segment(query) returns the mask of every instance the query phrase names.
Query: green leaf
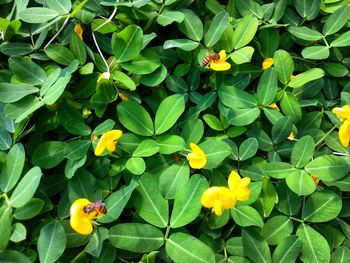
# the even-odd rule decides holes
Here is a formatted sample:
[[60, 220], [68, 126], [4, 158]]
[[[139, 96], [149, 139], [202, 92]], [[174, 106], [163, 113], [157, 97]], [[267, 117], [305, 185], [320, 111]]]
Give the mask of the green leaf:
[[159, 189], [158, 181], [155, 175], [144, 173], [139, 181], [139, 185], [137, 188], [137, 193], [134, 199], [134, 204], [137, 212], [139, 216], [147, 222], [153, 225], [157, 226], [161, 228], [165, 228], [168, 223], [168, 200], [164, 199]]
[[302, 243], [299, 237], [292, 235], [288, 237], [287, 237], [280, 242], [277, 246], [274, 252], [272, 257], [272, 261], [276, 263], [294, 263], [299, 255], [302, 248]]
[[199, 42], [187, 39], [173, 39], [171, 40], [166, 40], [163, 45], [163, 47], [164, 49], [177, 48], [181, 49], [185, 51], [191, 51], [195, 49], [199, 46]]
[[343, 47], [350, 46], [350, 31], [349, 31], [342, 34], [330, 43], [330, 46], [333, 47]]
[[311, 195], [307, 200], [305, 204], [303, 216], [303, 220], [310, 222], [325, 222], [330, 221], [338, 216], [341, 210], [342, 206], [342, 200], [335, 192], [325, 190], [321, 192], [316, 192]]
[[320, 46], [314, 45], [316, 46], [312, 46], [304, 48], [301, 53], [304, 58], [309, 59], [319, 60], [328, 58], [330, 54], [329, 47], [325, 46]]
[[290, 216], [294, 215], [298, 213], [301, 206], [300, 197], [289, 189], [285, 182], [279, 184], [276, 188], [278, 194], [279, 200], [279, 201], [276, 206], [278, 210], [285, 214]]
[[0, 252], [0, 260], [1, 262], [14, 263], [19, 263], [17, 262], [26, 263], [30, 263], [33, 261], [30, 259], [24, 254], [18, 251], [14, 250], [4, 250]]
[[3, 205], [0, 208], [0, 233], [1, 237], [0, 242], [0, 250], [5, 250], [7, 247], [9, 240], [10, 240], [11, 232], [12, 210], [10, 207]]
[[297, 11], [301, 17], [306, 18], [306, 20], [312, 20], [317, 17], [320, 7], [320, 0], [294, 0], [294, 5]]
[[166, 98], [166, 99], [161, 102], [157, 110], [155, 117], [155, 134], [159, 135], [170, 129], [174, 125], [185, 109], [185, 101], [183, 96], [179, 94], [175, 94]]
[[329, 262], [330, 258], [330, 249], [328, 244], [325, 238], [315, 230], [311, 227], [305, 224], [301, 224], [298, 228], [296, 234], [300, 239], [302, 243], [302, 249], [300, 258], [303, 262], [308, 263], [312, 263], [316, 262], [323, 263]]
[[71, 9], [72, 5], [70, 0], [47, 0], [46, 2], [49, 8], [56, 11], [61, 15], [68, 14]]
[[220, 165], [223, 160], [229, 155], [231, 154], [231, 149], [229, 145], [222, 141], [217, 140], [214, 138], [207, 138], [203, 143], [199, 144], [199, 146], [204, 152], [207, 158], [207, 162], [204, 168], [207, 169], [211, 169], [215, 168]]
[[289, 174], [293, 174], [298, 173], [298, 170], [294, 168], [294, 166], [289, 163], [283, 162], [269, 162], [268, 164], [267, 162], [265, 169], [265, 173], [269, 176], [277, 179], [281, 179], [286, 178]]
[[28, 54], [32, 52], [33, 50], [33, 46], [27, 43], [15, 43], [7, 42], [0, 46], [0, 51], [6, 55], [11, 56], [19, 56]]
[[171, 260], [175, 263], [187, 262], [196, 263], [214, 263], [215, 261], [214, 253], [211, 248], [201, 241], [190, 235], [180, 232], [176, 233], [172, 233], [168, 239], [167, 239], [165, 248], [167, 253]]
[[[277, 29], [271, 28], [264, 28], [260, 30], [259, 31], [259, 35], [258, 37], [261, 48], [261, 52], [262, 52], [265, 58], [272, 57], [274, 53], [277, 49], [279, 45], [280, 41], [280, 37], [279, 33]], [[275, 1], [275, 7], [276, 7], [285, 0], [281, 1], [276, 3]]]
[[227, 117], [227, 122], [233, 125], [240, 126], [245, 126], [252, 123], [253, 122], [259, 117], [260, 113], [260, 112], [259, 108], [246, 108], [242, 109], [230, 109], [229, 113]]
[[332, 155], [325, 155], [316, 158], [305, 166], [305, 169], [308, 173], [317, 177], [321, 180], [330, 181], [335, 181], [340, 179], [345, 176], [348, 172], [350, 168], [348, 162], [347, 164], [346, 160], [340, 157]]
[[25, 227], [22, 223], [15, 223], [14, 226], [14, 228], [11, 236], [10, 239], [12, 242], [16, 242], [17, 243], [21, 241], [25, 240], [27, 232], [26, 228]]
[[256, 99], [252, 95], [233, 86], [224, 86], [219, 89], [218, 94], [220, 99], [224, 105], [233, 109], [240, 109], [253, 108], [257, 106], [257, 104]]
[[139, 135], [145, 136], [149, 136], [153, 135], [153, 122], [150, 116], [146, 110], [140, 105], [137, 102], [129, 100], [118, 104], [117, 109], [119, 121], [129, 130]]
[[275, 144], [277, 144], [281, 142], [286, 140], [292, 131], [293, 127], [293, 123], [290, 117], [283, 117], [273, 124], [272, 131], [271, 130], [272, 139]]
[[255, 17], [253, 17], [250, 15], [246, 16], [244, 16], [239, 22], [233, 35], [233, 47], [234, 49], [238, 49], [245, 46], [252, 40], [256, 33], [258, 26], [258, 19]]
[[221, 122], [215, 115], [210, 114], [207, 114], [203, 115], [203, 117], [204, 120], [211, 129], [218, 131], [222, 131], [224, 130], [223, 126]]
[[143, 159], [144, 158], [135, 157], [130, 157], [126, 163], [126, 168], [132, 173], [136, 175], [140, 175], [143, 174], [146, 168], [146, 165]]
[[123, 224], [119, 224], [112, 227], [109, 232], [109, 239], [112, 245], [117, 248], [138, 253], [144, 253], [156, 250], [162, 246], [164, 242], [163, 233], [157, 228], [151, 225], [146, 224], [134, 223], [125, 223]]
[[282, 110], [285, 115], [290, 117], [294, 123], [299, 121], [302, 117], [302, 113], [301, 106], [299, 101], [292, 93], [288, 92], [284, 92], [283, 96], [280, 102], [280, 105]]
[[189, 179], [190, 171], [190, 169], [187, 163], [188, 162], [182, 162], [180, 163], [176, 163], [166, 168], [161, 174], [159, 178], [159, 188], [161, 192], [165, 199], [173, 199], [175, 198], [177, 193], [184, 187]]
[[184, 13], [177, 11], [170, 10], [164, 9], [159, 15], [158, 13], [157, 21], [159, 25], [165, 26], [169, 25], [174, 22], [181, 23], [184, 19], [185, 16]]
[[63, 160], [65, 156], [65, 144], [64, 142], [56, 141], [48, 141], [41, 144], [35, 149], [33, 154], [32, 159], [33, 164], [45, 169], [53, 168]]
[[246, 255], [254, 262], [262, 262], [267, 263], [271, 262], [271, 253], [269, 247], [267, 243], [260, 234], [251, 228], [243, 228], [242, 231], [242, 238], [244, 253]]
[[45, 104], [44, 103], [44, 102], [39, 100], [37, 97], [29, 95], [20, 100], [16, 102], [11, 104], [7, 104], [5, 107], [5, 113], [6, 117], [10, 118], [15, 120], [16, 123], [18, 123], [25, 119], [31, 114]]
[[10, 68], [16, 76], [24, 82], [33, 85], [38, 85], [43, 84], [46, 78], [46, 74], [44, 70], [35, 63], [28, 59], [27, 59], [20, 57], [11, 57], [9, 60], [9, 66]]
[[333, 34], [339, 31], [346, 23], [349, 19], [350, 13], [350, 8], [348, 5], [344, 5], [344, 6], [340, 8], [327, 17], [327, 19], [323, 27], [323, 34], [326, 36]]
[[84, 252], [86, 252], [95, 257], [99, 257], [100, 254], [105, 240], [108, 238], [108, 231], [107, 229], [103, 227], [99, 227], [94, 232], [91, 237], [88, 244], [86, 246], [84, 250]]
[[148, 87], [154, 87], [160, 84], [166, 79], [168, 71], [164, 65], [161, 65], [161, 66], [150, 74], [146, 75], [142, 75], [140, 79], [140, 83]]
[[[222, 35], [218, 43], [218, 44], [222, 50], [223, 49], [227, 51], [227, 52], [231, 52], [233, 49], [234, 42], [233, 41], [234, 30], [232, 26], [228, 26]], [[232, 61], [234, 57], [235, 56], [231, 56]], [[244, 55], [243, 53], [242, 55]], [[253, 51], [254, 53], [254, 50]]]
[[143, 39], [143, 31], [139, 26], [135, 25], [130, 25], [121, 31], [121, 32], [113, 34], [112, 41], [112, 46], [113, 52], [117, 62], [124, 62], [132, 60], [136, 58], [140, 53], [142, 49]]
[[86, 50], [83, 42], [80, 38], [76, 33], [72, 33], [70, 40], [70, 49], [75, 58], [79, 60], [80, 64], [85, 64], [87, 55], [86, 54]]
[[347, 67], [342, 64], [336, 63], [324, 63], [324, 66], [327, 73], [332, 76], [337, 77], [343, 77], [347, 75], [349, 71]]
[[301, 138], [294, 144], [292, 153], [291, 157], [291, 161], [293, 165], [297, 168], [302, 168], [310, 161], [313, 156], [315, 149], [315, 143], [312, 137], [308, 135]]
[[124, 87], [130, 90], [134, 90], [136, 89], [136, 85], [134, 81], [126, 74], [120, 71], [113, 71], [111, 74], [111, 78], [117, 82], [119, 85], [119, 83], [123, 85], [123, 87]]
[[34, 93], [38, 93], [39, 89], [33, 86], [25, 84], [13, 84], [4, 82], [0, 82], [0, 101], [6, 103], [10, 103], [15, 102], [30, 94]]
[[94, 176], [89, 172], [82, 168], [79, 168], [76, 173], [74, 177], [68, 181], [68, 192], [69, 198], [71, 202], [79, 198], [86, 198], [90, 200], [101, 200], [101, 195], [102, 197], [101, 191]]
[[192, 10], [188, 9], [181, 10], [184, 15], [184, 18], [182, 22], [183, 23], [178, 24], [178, 26], [179, 30], [189, 38], [192, 40], [196, 41], [200, 41], [203, 37], [203, 26], [202, 22], [199, 18]]
[[139, 184], [135, 181], [131, 181], [131, 182], [128, 186], [124, 187], [119, 190], [114, 192], [109, 196], [108, 196], [104, 202], [107, 208], [107, 214], [100, 218], [98, 221], [102, 223], [109, 223], [114, 221], [117, 220], [123, 211], [129, 200], [134, 190], [138, 185]]
[[130, 62], [127, 62], [121, 63], [122, 68], [123, 68], [129, 71], [134, 74], [149, 74], [156, 70], [157, 68], [161, 66], [160, 59], [159, 55], [153, 50], [151, 49], [146, 49]]
[[315, 191], [316, 187], [314, 182], [310, 175], [305, 172], [306, 171], [301, 170], [300, 169], [298, 173], [289, 174], [286, 178], [286, 182], [289, 188], [290, 189], [295, 193], [299, 195], [309, 195]]
[[215, 15], [212, 21], [208, 30], [204, 35], [204, 42], [205, 46], [210, 47], [215, 45], [220, 39], [222, 35], [225, 30], [229, 25], [229, 16], [227, 12], [225, 11], [221, 11]]
[[202, 206], [200, 201], [202, 193], [208, 188], [208, 183], [206, 179], [202, 176], [198, 174], [191, 176], [189, 180], [177, 194], [174, 201], [174, 204], [170, 220], [170, 224], [171, 228], [178, 228], [186, 225], [192, 222], [200, 213]]
[[284, 84], [287, 84], [290, 80], [290, 78], [293, 73], [294, 69], [294, 65], [293, 60], [289, 53], [287, 51], [283, 50], [279, 50], [274, 53], [273, 62], [274, 60], [274, 68], [276, 71], [278, 75], [279, 80]]
[[8, 192], [15, 186], [19, 179], [21, 175], [24, 166], [25, 158], [25, 151], [23, 145], [20, 143], [13, 145], [12, 147], [9, 151], [6, 157], [6, 162], [2, 165], [1, 170], [0, 183], [0, 187], [3, 192]]
[[185, 142], [183, 138], [177, 135], [163, 135], [161, 136], [157, 136], [156, 140], [159, 147], [159, 153], [162, 154], [171, 154], [176, 152], [181, 151], [185, 149]]
[[274, 100], [275, 99], [278, 87], [277, 75], [275, 70], [272, 68], [269, 69], [264, 71], [262, 75], [259, 80], [257, 88], [257, 97], [259, 104], [264, 105], [270, 105]]
[[260, 215], [254, 208], [249, 206], [244, 205], [240, 205], [230, 210], [231, 211], [231, 215], [236, 224], [237, 224], [242, 227], [254, 226], [263, 227], [264, 224]]
[[254, 52], [254, 48], [250, 46], [246, 46], [237, 50], [230, 54], [230, 57], [235, 64], [241, 64], [245, 63], [250, 62]]
[[247, 0], [249, 1], [243, 0], [237, 0], [236, 6], [238, 10], [242, 16], [251, 15], [253, 15], [260, 19], [263, 17], [264, 10], [263, 9], [259, 4], [252, 0]]
[[345, 263], [349, 261], [350, 259], [350, 252], [349, 248], [345, 247], [346, 246], [342, 246], [337, 248], [332, 252], [331, 259], [330, 263]]
[[270, 245], [277, 245], [279, 244], [292, 233], [293, 229], [293, 224], [291, 220], [286, 216], [282, 215], [278, 215], [280, 216], [275, 216], [269, 219], [264, 225], [262, 229], [262, 235]]
[[30, 23], [43, 23], [57, 17], [59, 14], [58, 12], [52, 9], [47, 8], [43, 7], [31, 7], [25, 9], [18, 14], [19, 18], [25, 22]]
[[309, 69], [308, 71], [301, 73], [295, 76], [288, 84], [288, 86], [294, 88], [298, 88], [306, 84], [307, 83], [312, 81], [323, 77], [324, 76], [324, 72], [322, 69], [318, 68], [312, 68], [314, 69]]
[[242, 142], [239, 148], [239, 159], [240, 161], [244, 161], [252, 157], [257, 153], [258, 147], [258, 140], [255, 138], [248, 138]]
[[60, 64], [65, 65], [69, 65], [75, 58], [70, 50], [64, 46], [60, 44], [51, 44], [47, 47], [46, 47], [44, 51], [45, 51], [46, 55], [54, 61]]
[[71, 78], [71, 76], [69, 75], [67, 75], [63, 77], [59, 77], [57, 80], [52, 86], [47, 89], [43, 95], [43, 101], [48, 105], [50, 105], [56, 102], [60, 97], [64, 91], [69, 82]]
[[302, 39], [308, 41], [317, 41], [321, 39], [322, 39], [323, 35], [317, 31], [309, 28], [305, 26], [300, 27], [294, 26], [290, 26], [292, 27], [288, 27], [288, 31], [294, 36], [300, 39]]
[[133, 153], [133, 157], [148, 157], [153, 155], [158, 152], [159, 148], [158, 143], [151, 139], [146, 139], [140, 143]]
[[21, 207], [30, 201], [37, 189], [39, 185], [42, 174], [41, 169], [38, 167], [34, 167], [28, 171], [21, 180], [15, 189], [11, 196], [9, 203], [9, 205], [16, 208]]
[[41, 228], [39, 236], [37, 245], [39, 257], [41, 263], [47, 263], [54, 262], [60, 258], [65, 249], [66, 245], [66, 235], [63, 226], [57, 221], [53, 221]]
[[14, 218], [18, 219], [19, 220], [23, 220], [30, 219], [39, 214], [42, 209], [43, 209], [44, 205], [44, 201], [38, 198], [32, 198], [27, 204], [23, 206], [16, 209], [14, 213]]

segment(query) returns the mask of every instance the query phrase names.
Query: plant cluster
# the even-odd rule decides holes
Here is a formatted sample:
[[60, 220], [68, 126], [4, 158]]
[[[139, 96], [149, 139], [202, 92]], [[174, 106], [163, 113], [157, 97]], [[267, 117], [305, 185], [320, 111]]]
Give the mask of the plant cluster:
[[0, 0], [0, 262], [161, 262], [190, 263], [236, 262], [350, 262], [350, 175], [349, 143], [350, 139], [350, 4], [348, 0], [117, 0]]

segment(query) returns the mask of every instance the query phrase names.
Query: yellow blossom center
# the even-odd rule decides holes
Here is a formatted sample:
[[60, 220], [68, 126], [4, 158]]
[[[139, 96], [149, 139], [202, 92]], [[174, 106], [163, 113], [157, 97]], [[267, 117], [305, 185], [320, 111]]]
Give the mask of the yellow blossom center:
[[262, 69], [265, 70], [270, 68], [273, 64], [273, 58], [268, 58], [264, 59], [264, 60], [262, 64]]
[[216, 71], [225, 71], [230, 69], [231, 68], [231, 64], [225, 61], [226, 59], [226, 54], [225, 50], [221, 50], [219, 53], [219, 59], [215, 60], [216, 61], [211, 61], [209, 65], [211, 69], [215, 70]]
[[100, 156], [106, 148], [109, 152], [112, 152], [116, 150], [116, 145], [121, 137], [122, 135], [122, 131], [120, 130], [112, 130], [105, 133], [103, 133], [96, 147], [94, 152], [96, 156]]

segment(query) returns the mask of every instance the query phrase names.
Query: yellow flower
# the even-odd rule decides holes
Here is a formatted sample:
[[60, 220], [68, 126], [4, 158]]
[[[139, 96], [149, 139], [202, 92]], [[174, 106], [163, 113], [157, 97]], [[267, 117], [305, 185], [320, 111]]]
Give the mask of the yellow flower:
[[226, 187], [218, 187], [214, 186], [209, 188], [203, 193], [201, 198], [201, 202], [204, 207], [210, 208], [212, 207], [215, 214], [219, 216], [223, 213], [223, 209], [229, 209], [234, 207], [236, 203], [236, 197], [232, 191]]
[[293, 132], [291, 132], [289, 136], [286, 138], [291, 141], [295, 140], [295, 137]]
[[[92, 220], [99, 217], [104, 214], [102, 209], [102, 212], [94, 207], [96, 203], [91, 203], [88, 199], [84, 198], [79, 198], [81, 199], [78, 199], [71, 205], [70, 210], [70, 224], [73, 229], [77, 232], [84, 235], [88, 235], [88, 234], [92, 233], [93, 229], [92, 224]], [[94, 211], [89, 211], [92, 209]], [[86, 212], [84, 211], [89, 210]]]
[[273, 58], [268, 58], [264, 59], [264, 60], [262, 64], [262, 69], [265, 70], [270, 68], [273, 64]]
[[278, 111], [280, 111], [279, 108], [276, 103], [271, 103], [273, 104], [268, 105], [268, 107], [274, 109]]
[[230, 69], [231, 67], [230, 63], [226, 62], [226, 54], [225, 50], [221, 50], [219, 53], [219, 59], [210, 62], [210, 68], [216, 71], [225, 71]]
[[346, 119], [341, 126], [339, 130], [338, 134], [341, 144], [345, 147], [349, 146], [350, 136], [350, 120], [348, 119]]
[[115, 151], [116, 149], [116, 145], [121, 137], [122, 135], [122, 131], [120, 130], [112, 130], [105, 133], [103, 133], [96, 147], [94, 152], [96, 156], [100, 156], [103, 152], [106, 149], [111, 152]]
[[74, 32], [78, 35], [81, 40], [83, 40], [83, 30], [80, 24], [76, 24], [74, 28]]
[[247, 201], [250, 195], [250, 190], [248, 187], [248, 186], [250, 183], [250, 178], [248, 177], [241, 178], [239, 174], [235, 171], [232, 171], [229, 176], [228, 180], [228, 184], [229, 188], [235, 195], [238, 201]]
[[332, 108], [332, 112], [336, 114], [338, 118], [343, 119], [350, 119], [350, 105], [345, 105], [342, 107], [337, 107], [333, 109]]
[[203, 193], [201, 198], [201, 202], [203, 206], [209, 208], [213, 208], [214, 213], [219, 216], [223, 213], [223, 209], [227, 209], [234, 208], [237, 201], [243, 201], [248, 200], [250, 194], [250, 190], [248, 186], [250, 182], [250, 178], [246, 177], [242, 178], [239, 175], [236, 171], [232, 171], [229, 176], [228, 181], [228, 187], [222, 187], [214, 186], [209, 188]]
[[318, 183], [319, 184], [320, 179], [317, 177], [313, 175], [311, 177], [317, 187]]
[[187, 158], [189, 162], [190, 167], [194, 169], [200, 169], [204, 167], [207, 162], [207, 158], [205, 154], [201, 148], [197, 145], [193, 143], [190, 143], [190, 147], [192, 151], [192, 152], [187, 155]]
[[109, 80], [110, 76], [110, 73], [108, 72], [103, 72], [105, 73], [101, 73], [98, 78], [97, 81], [97, 83], [100, 83], [102, 81]]

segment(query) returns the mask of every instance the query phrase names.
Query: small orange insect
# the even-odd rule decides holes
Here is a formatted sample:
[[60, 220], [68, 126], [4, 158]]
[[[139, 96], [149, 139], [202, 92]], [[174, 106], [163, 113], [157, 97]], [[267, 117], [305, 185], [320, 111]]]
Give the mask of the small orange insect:
[[206, 67], [206, 66], [210, 65], [210, 63], [214, 61], [214, 62], [220, 59], [220, 57], [218, 53], [213, 53], [211, 54], [210, 54], [207, 56], [203, 58], [202, 63], [202, 67]]

